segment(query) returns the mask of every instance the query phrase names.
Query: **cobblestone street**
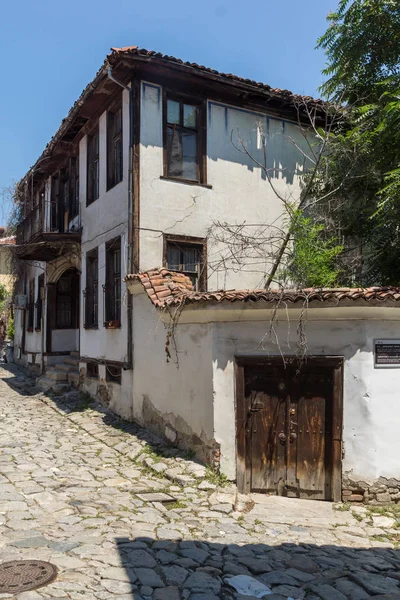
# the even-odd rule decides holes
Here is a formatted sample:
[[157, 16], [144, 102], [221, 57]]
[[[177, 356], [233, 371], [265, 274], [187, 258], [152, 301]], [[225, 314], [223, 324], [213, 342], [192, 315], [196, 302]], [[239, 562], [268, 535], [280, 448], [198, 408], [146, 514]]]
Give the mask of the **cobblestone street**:
[[[229, 582], [230, 577], [243, 574], [252, 577], [272, 591], [271, 600], [291, 598], [313, 600], [361, 600], [365, 598], [400, 599], [400, 552], [397, 548], [398, 538], [396, 512], [363, 507], [333, 506], [328, 503], [261, 497], [238, 497], [235, 488], [172, 448], [164, 448], [157, 439], [135, 425], [120, 421], [75, 392], [58, 397], [50, 397], [35, 389], [34, 380], [22, 369], [6, 366], [0, 372], [0, 562], [16, 559], [39, 559], [53, 562], [58, 568], [58, 578], [49, 586], [16, 595], [0, 594], [0, 598], [36, 599], [49, 598], [137, 600], [214, 600], [218, 598], [250, 600], [253, 596], [240, 594]], [[170, 494], [174, 502], [152, 501], [140, 495], [152, 492]]]

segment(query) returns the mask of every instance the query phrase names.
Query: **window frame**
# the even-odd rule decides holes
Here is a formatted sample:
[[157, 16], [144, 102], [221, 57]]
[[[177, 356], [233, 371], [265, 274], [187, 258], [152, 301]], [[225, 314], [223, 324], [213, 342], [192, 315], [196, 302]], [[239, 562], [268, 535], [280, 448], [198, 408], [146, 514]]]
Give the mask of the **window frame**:
[[[207, 161], [206, 152], [206, 100], [195, 98], [192, 96], [179, 93], [164, 88], [163, 93], [163, 114], [162, 118], [163, 124], [163, 174], [162, 178], [178, 182], [195, 185], [207, 185], [207, 172], [206, 165]], [[178, 102], [182, 105], [185, 104], [196, 107], [196, 113], [197, 127], [194, 129], [190, 128], [186, 128], [182, 125], [178, 126], [180, 131], [196, 132], [197, 136], [197, 165], [198, 179], [190, 179], [168, 174], [168, 137], [167, 106], [168, 100]], [[180, 115], [182, 115], [183, 110], [181, 105], [180, 109]]]
[[[86, 284], [85, 289], [83, 292], [85, 300], [84, 321], [84, 329], [98, 329], [99, 311], [99, 256], [98, 247], [86, 252]], [[97, 268], [93, 269], [93, 273], [90, 274], [88, 266], [94, 264], [92, 263], [97, 262]], [[87, 291], [89, 285], [96, 287], [97, 291], [91, 294]], [[93, 317], [89, 319], [89, 314]], [[91, 298], [91, 302], [89, 302], [89, 298]], [[97, 310], [94, 309], [97, 305]]]
[[[163, 264], [165, 268], [171, 270], [168, 265], [168, 249], [169, 245], [173, 244], [184, 247], [196, 247], [199, 251], [199, 255], [201, 259], [201, 263], [202, 267], [198, 274], [197, 280], [198, 284], [196, 290], [204, 292], [207, 291], [207, 242], [206, 238], [169, 234], [164, 234], [163, 239]], [[182, 269], [178, 271], [190, 277], [190, 274]]]
[[[114, 383], [118, 385], [122, 385], [122, 367], [108, 363], [107, 365], [107, 362], [105, 366], [106, 370], [106, 381], [109, 383]], [[116, 373], [111, 373], [114, 368]]]
[[[105, 250], [105, 283], [103, 287], [104, 293], [104, 327], [109, 328], [117, 328], [121, 327], [122, 282], [122, 250], [121, 235], [107, 242]], [[118, 270], [115, 269], [115, 254], [119, 253], [119, 259]], [[119, 294], [116, 293], [118, 285]]]
[[86, 363], [86, 377], [92, 379], [98, 379], [99, 377], [99, 368], [98, 362], [88, 360]]
[[[106, 154], [107, 191], [108, 191], [123, 181], [123, 171], [124, 167], [123, 152], [123, 113], [122, 94], [116, 103], [107, 110], [107, 129]], [[116, 119], [115, 118], [118, 113], [120, 113], [120, 129], [117, 133], [115, 130]], [[120, 165], [118, 169], [117, 155], [118, 148], [119, 146], [120, 158]]]
[[76, 155], [69, 158], [69, 183], [70, 187], [69, 192], [69, 204], [68, 208], [69, 214], [69, 220], [73, 219], [79, 215], [79, 154]]
[[[87, 174], [86, 197], [86, 206], [88, 206], [97, 200], [100, 194], [100, 139], [99, 124], [97, 124], [87, 136]], [[97, 165], [97, 169], [96, 186], [93, 185], [94, 181], [94, 165]], [[97, 152], [94, 151], [93, 147], [94, 139], [97, 138]]]
[[[38, 278], [37, 295], [37, 299], [35, 305], [36, 310], [36, 314], [35, 323], [36, 323], [35, 330], [37, 332], [41, 331], [41, 324], [43, 313], [43, 306], [44, 298], [41, 297], [44, 296], [44, 274], [41, 274]], [[43, 289], [43, 295], [41, 292]]]
[[28, 286], [29, 300], [28, 307], [27, 330], [29, 332], [33, 332], [34, 328], [35, 318], [35, 279], [34, 277], [29, 280]]

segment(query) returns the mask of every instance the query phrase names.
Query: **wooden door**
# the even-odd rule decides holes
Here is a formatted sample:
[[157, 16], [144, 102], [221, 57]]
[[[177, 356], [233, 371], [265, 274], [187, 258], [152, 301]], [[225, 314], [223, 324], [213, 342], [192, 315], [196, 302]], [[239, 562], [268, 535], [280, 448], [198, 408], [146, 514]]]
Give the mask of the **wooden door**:
[[242, 404], [238, 396], [238, 414], [244, 418], [244, 426], [240, 433], [238, 419], [238, 465], [242, 464], [245, 471], [244, 477], [238, 474], [238, 485], [245, 491], [272, 493], [294, 497], [318, 499], [332, 499], [332, 481], [334, 454], [333, 450], [334, 376], [334, 367], [311, 361], [299, 366], [295, 360], [285, 367], [281, 360], [242, 365], [242, 386], [238, 378], [238, 391], [242, 391]]

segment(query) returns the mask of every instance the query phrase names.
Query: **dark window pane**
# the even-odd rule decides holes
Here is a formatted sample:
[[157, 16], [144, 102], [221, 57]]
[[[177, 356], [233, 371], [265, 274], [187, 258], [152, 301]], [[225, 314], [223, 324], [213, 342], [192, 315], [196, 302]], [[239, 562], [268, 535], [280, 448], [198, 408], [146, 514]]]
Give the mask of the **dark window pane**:
[[191, 180], [198, 180], [197, 157], [197, 133], [182, 133], [182, 174], [183, 178]]
[[176, 101], [171, 100], [167, 100], [167, 122], [170, 124], [179, 124], [180, 122], [180, 103]]
[[187, 105], [185, 104], [183, 108], [183, 123], [184, 127], [192, 128], [196, 129], [196, 115], [197, 111], [195, 106]]
[[179, 131], [169, 128], [168, 132], [167, 151], [169, 160], [168, 161], [168, 175], [178, 177], [182, 177], [182, 148], [181, 135], [182, 135]]
[[114, 132], [115, 134], [119, 134], [122, 130], [122, 110], [120, 109], [115, 113], [114, 118]]
[[180, 270], [180, 250], [177, 246], [169, 244], [167, 248], [167, 267], [172, 270], [176, 270], [174, 271]]
[[183, 269], [185, 271], [191, 271], [196, 272], [198, 271], [199, 253], [197, 247], [186, 247], [182, 249]]

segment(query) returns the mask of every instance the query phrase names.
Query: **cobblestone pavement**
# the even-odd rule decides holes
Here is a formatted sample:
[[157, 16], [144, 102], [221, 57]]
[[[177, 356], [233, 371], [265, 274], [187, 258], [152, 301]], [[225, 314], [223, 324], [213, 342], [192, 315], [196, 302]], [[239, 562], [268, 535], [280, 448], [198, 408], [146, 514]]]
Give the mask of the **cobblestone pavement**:
[[[337, 507], [324, 503], [258, 496], [238, 497], [234, 487], [224, 482], [175, 450], [162, 447], [157, 440], [135, 425], [121, 422], [75, 392], [59, 397], [49, 397], [35, 390], [33, 378], [14, 366], [0, 369], [0, 562], [15, 559], [39, 559], [51, 561], [60, 571], [55, 582], [43, 588], [13, 596], [21, 600], [50, 598], [136, 600], [214, 600], [218, 598], [250, 600], [253, 596], [239, 594], [228, 582], [234, 575], [247, 575], [272, 590], [271, 599], [342, 600], [361, 600], [365, 598], [400, 599], [400, 551], [396, 549], [398, 537], [396, 510]], [[148, 492], [167, 492], [177, 500], [173, 503], [146, 501], [137, 496]], [[13, 598], [10, 594], [0, 594], [0, 598]]]

